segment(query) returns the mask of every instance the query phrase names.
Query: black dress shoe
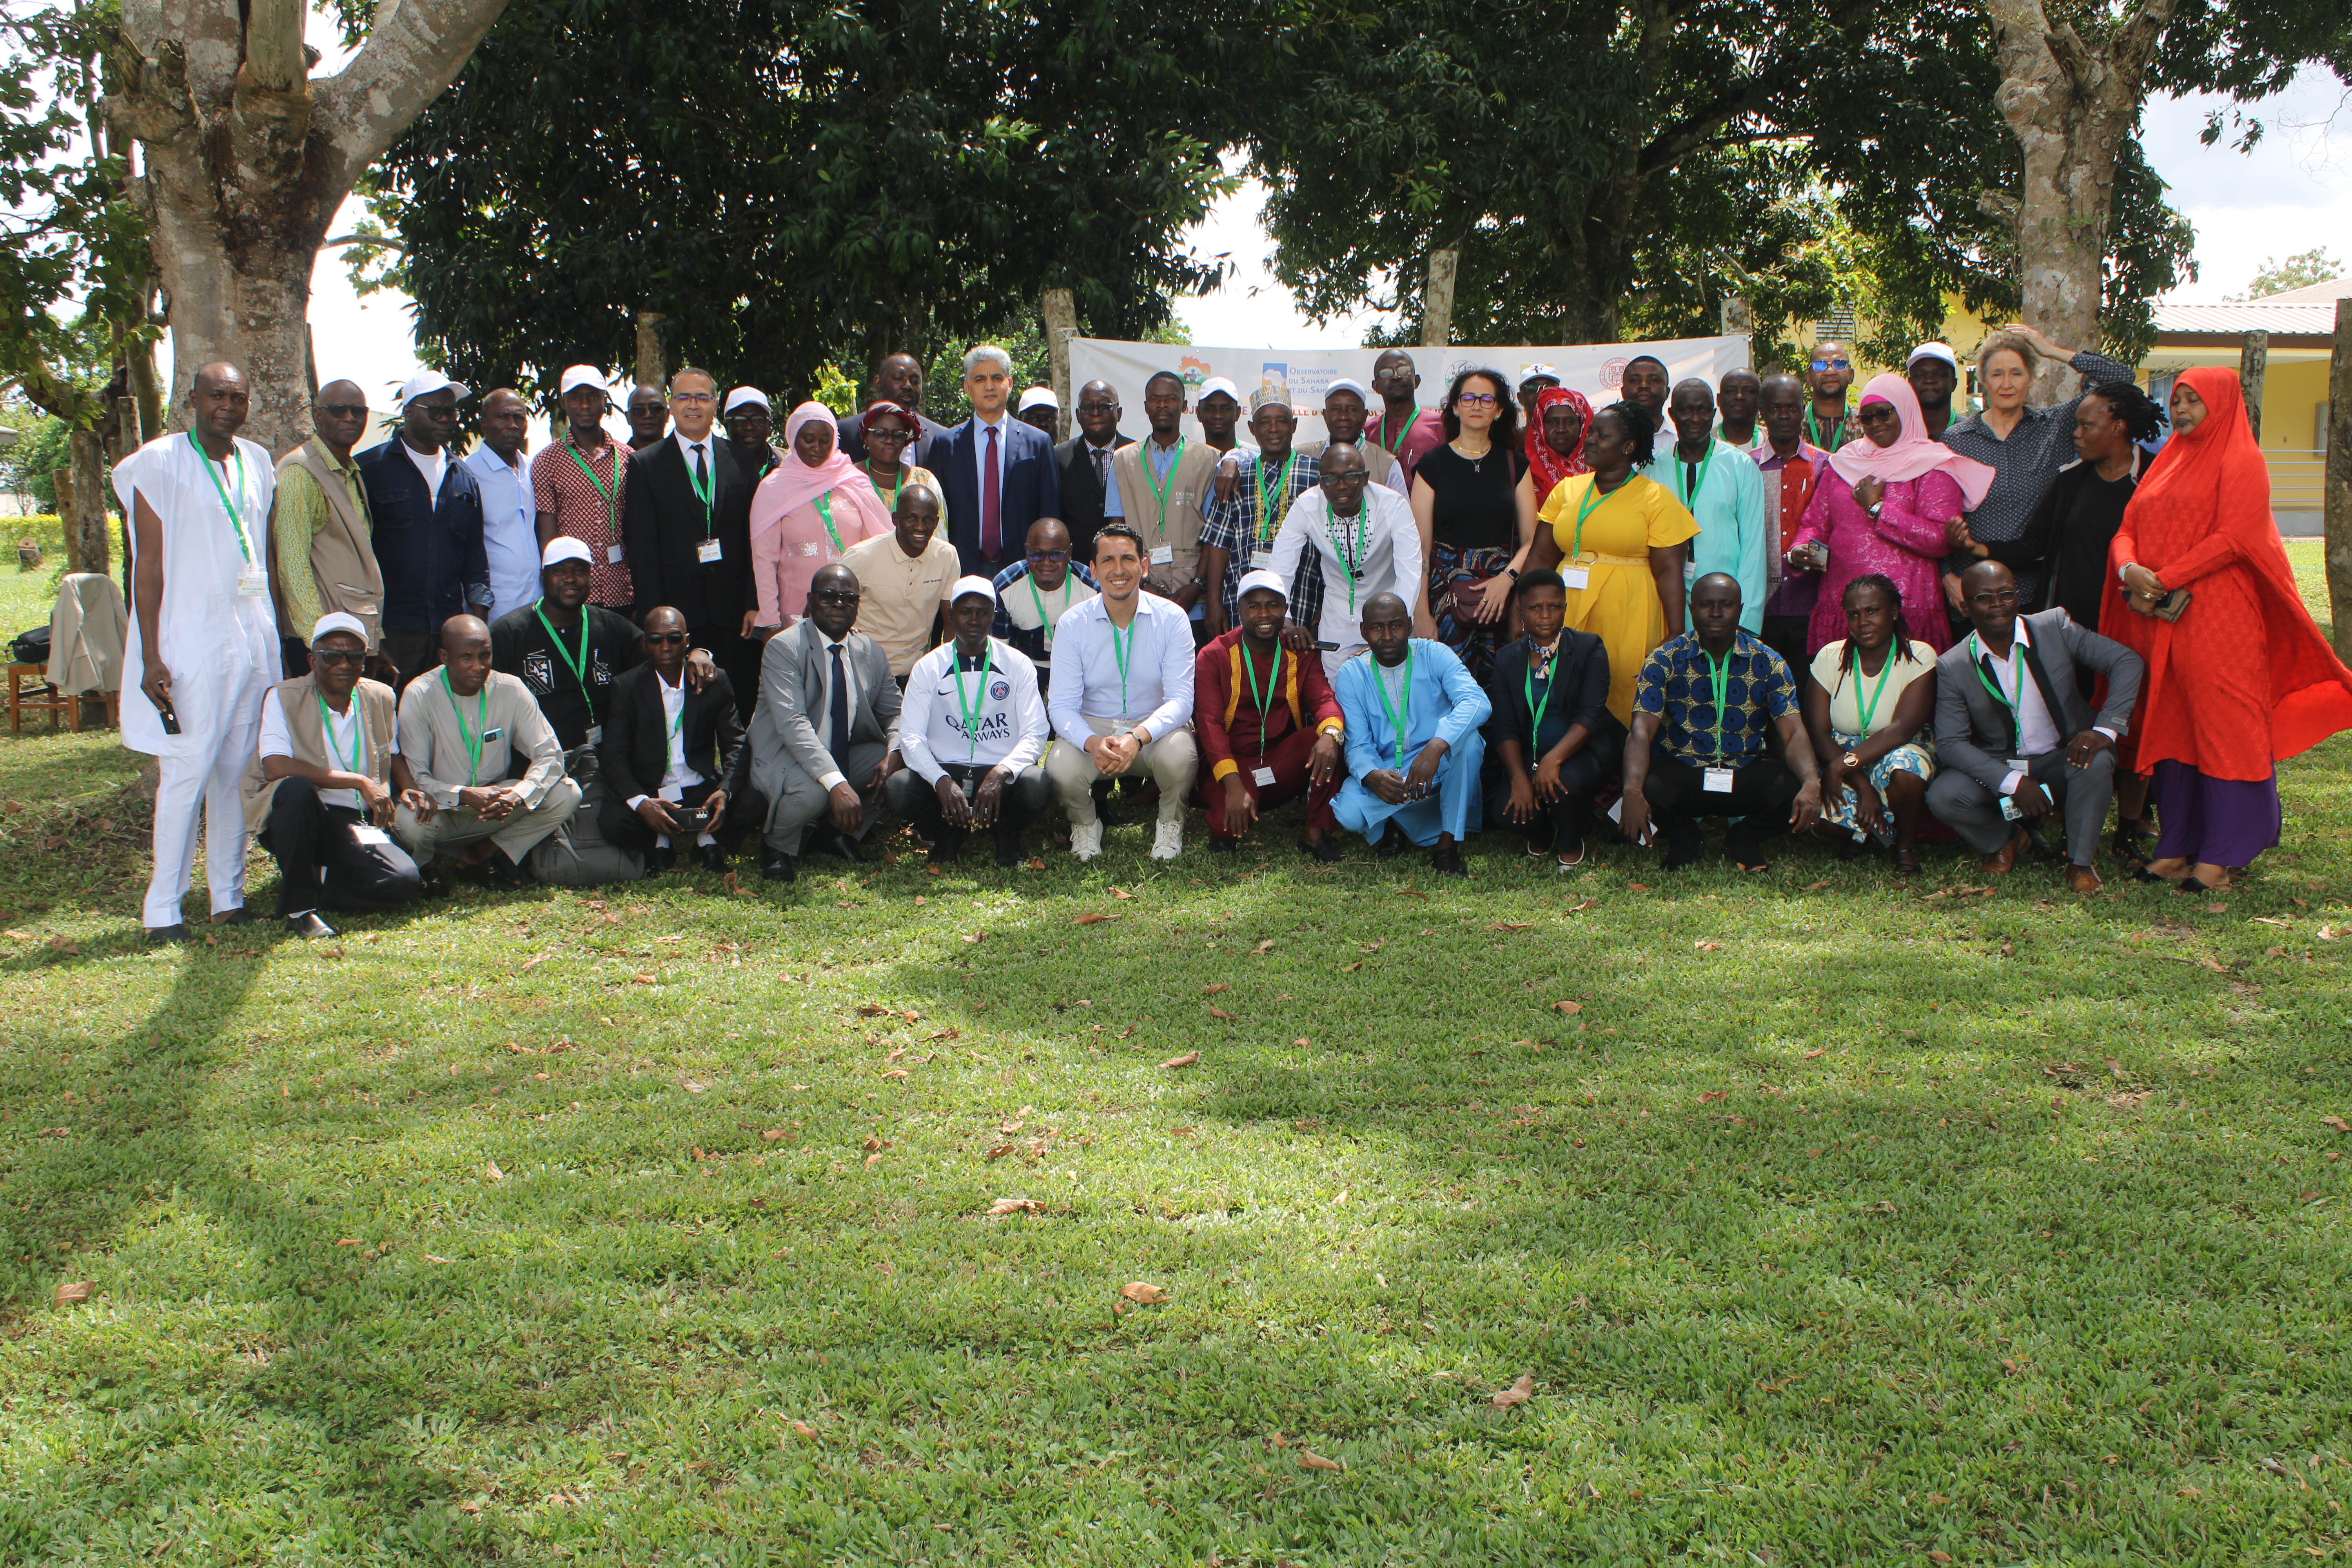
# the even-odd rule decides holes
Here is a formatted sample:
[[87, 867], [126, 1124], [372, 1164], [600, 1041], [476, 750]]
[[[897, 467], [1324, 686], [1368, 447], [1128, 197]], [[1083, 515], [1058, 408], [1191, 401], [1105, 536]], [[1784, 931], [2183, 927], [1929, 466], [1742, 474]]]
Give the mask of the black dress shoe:
[[1213, 854], [1233, 855], [1238, 853], [1239, 838], [1212, 835], [1209, 843], [1209, 847]]
[[1467, 877], [1467, 867], [1457, 845], [1446, 840], [1432, 849], [1431, 865], [1433, 870], [1441, 874], [1458, 877]]
[[698, 845], [694, 852], [697, 859], [702, 869], [712, 874], [723, 874], [727, 868], [729, 859], [722, 848], [716, 843], [706, 845]]
[[168, 926], [146, 928], [145, 934], [148, 943], [155, 945], [165, 945], [184, 943], [189, 941], [191, 935], [188, 926], [184, 923], [175, 923]]
[[419, 892], [420, 898], [427, 901], [442, 900], [448, 896], [449, 889], [446, 882], [436, 868], [429, 867], [423, 869], [420, 879]]
[[663, 875], [671, 870], [676, 864], [676, 852], [673, 847], [656, 846], [646, 853], [646, 875]]
[[796, 880], [796, 868], [793, 858], [790, 855], [771, 848], [764, 852], [761, 862], [761, 875], [766, 880], [789, 883]]
[[942, 828], [929, 848], [927, 856], [928, 864], [938, 866], [952, 865], [956, 862], [967, 836], [965, 832], [951, 828]]
[[1376, 848], [1376, 855], [1382, 859], [1392, 859], [1402, 855], [1411, 845], [1410, 840], [1400, 827], [1391, 823]]
[[1297, 846], [1301, 851], [1320, 863], [1335, 863], [1344, 858], [1344, 851], [1333, 834], [1327, 832], [1324, 837], [1311, 844], [1300, 839]]
[[334, 929], [324, 921], [316, 910], [310, 910], [287, 917], [285, 923], [289, 933], [294, 936], [308, 939], [329, 938], [337, 934]]
[[1023, 845], [1019, 834], [1009, 835], [998, 834], [994, 842], [994, 858], [996, 866], [1003, 868], [1013, 868], [1020, 866], [1024, 860]]
[[1666, 871], [1678, 870], [1697, 863], [1705, 855], [1707, 847], [1703, 837], [1695, 837], [1685, 839], [1669, 839], [1663, 863]]
[[507, 857], [503, 850], [493, 851], [484, 863], [486, 884], [491, 891], [509, 892], [520, 890], [530, 879], [521, 868]]
[[249, 908], [240, 906], [236, 909], [217, 913], [211, 918], [214, 925], [242, 925], [253, 923], [256, 918]]
[[831, 847], [840, 858], [852, 863], [862, 863], [864, 858], [856, 840], [848, 836], [837, 833], [831, 836]]

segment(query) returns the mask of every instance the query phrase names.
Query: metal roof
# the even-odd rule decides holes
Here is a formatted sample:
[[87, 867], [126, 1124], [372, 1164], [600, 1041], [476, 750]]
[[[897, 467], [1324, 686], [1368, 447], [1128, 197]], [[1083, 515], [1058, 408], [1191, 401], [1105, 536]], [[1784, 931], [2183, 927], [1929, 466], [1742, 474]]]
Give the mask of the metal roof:
[[2179, 334], [2240, 334], [2259, 331], [2277, 336], [2329, 336], [2335, 329], [2336, 306], [2330, 303], [2263, 303], [2158, 306], [2153, 314], [2159, 337]]

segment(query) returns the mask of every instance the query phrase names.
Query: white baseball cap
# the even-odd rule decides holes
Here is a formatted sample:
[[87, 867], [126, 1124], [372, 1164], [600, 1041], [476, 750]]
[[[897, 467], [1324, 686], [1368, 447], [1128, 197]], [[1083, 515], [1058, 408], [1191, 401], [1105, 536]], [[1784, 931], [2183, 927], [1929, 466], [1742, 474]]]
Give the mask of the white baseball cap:
[[549, 567], [564, 561], [575, 560], [593, 565], [593, 554], [584, 543], [573, 537], [559, 536], [549, 542], [542, 551], [541, 568]]
[[598, 390], [610, 392], [604, 372], [585, 364], [576, 364], [564, 370], [559, 378], [559, 397], [581, 386], [591, 386]]
[[1238, 405], [1242, 400], [1238, 388], [1233, 381], [1224, 377], [1213, 377], [1203, 382], [1199, 388], [1195, 399], [1196, 405], [1200, 399], [1221, 394], [1230, 397]]
[[1032, 408], [1042, 407], [1059, 409], [1060, 404], [1057, 395], [1050, 387], [1037, 386], [1024, 390], [1020, 398], [1016, 412], [1026, 412]]
[[1263, 590], [1270, 591], [1283, 597], [1286, 604], [1288, 596], [1286, 587], [1276, 574], [1269, 570], [1258, 569], [1245, 574], [1236, 585], [1236, 601], [1253, 591]]
[[1343, 391], [1352, 392], [1368, 404], [1371, 401], [1371, 394], [1367, 386], [1351, 377], [1343, 377], [1333, 378], [1326, 386], [1326, 396], [1332, 393]]
[[757, 388], [749, 386], [739, 386], [729, 393], [721, 413], [730, 413], [739, 406], [754, 404], [772, 410], [772, 405], [766, 395]]
[[309, 639], [313, 646], [329, 635], [340, 632], [358, 637], [365, 648], [371, 642], [363, 623], [355, 616], [346, 612], [331, 612], [320, 616], [316, 623]]
[[403, 405], [413, 399], [446, 389], [453, 390], [460, 400], [468, 395], [470, 389], [462, 384], [456, 383], [441, 372], [428, 370], [413, 376], [404, 383], [396, 396], [396, 403]]
[[1523, 387], [1528, 382], [1540, 378], [1549, 378], [1556, 382], [1561, 379], [1557, 368], [1547, 364], [1534, 363], [1521, 365], [1519, 371], [1519, 384]]
[[992, 603], [997, 602], [997, 595], [992, 580], [985, 576], [972, 574], [958, 578], [951, 586], [949, 602], [952, 604], [965, 595], [979, 595], [987, 597]]
[[1958, 368], [1956, 354], [1949, 345], [1941, 342], [1932, 342], [1920, 344], [1912, 350], [1906, 361], [1906, 370], [1923, 359], [1930, 358], [1943, 361], [1957, 373]]

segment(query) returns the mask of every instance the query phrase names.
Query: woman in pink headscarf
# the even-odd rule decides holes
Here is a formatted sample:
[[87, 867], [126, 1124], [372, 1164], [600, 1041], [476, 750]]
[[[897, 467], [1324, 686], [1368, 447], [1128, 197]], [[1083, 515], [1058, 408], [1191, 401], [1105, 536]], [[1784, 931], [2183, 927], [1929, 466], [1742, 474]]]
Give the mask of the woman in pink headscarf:
[[889, 511], [866, 477], [837, 447], [835, 416], [827, 406], [811, 400], [796, 407], [784, 424], [786, 456], [759, 484], [751, 507], [751, 543], [759, 604], [756, 627], [767, 632], [789, 626], [802, 616], [814, 573], [864, 540], [893, 531]]
[[1534, 400], [1532, 423], [1525, 437], [1526, 452], [1534, 479], [1534, 493], [1539, 510], [1560, 481], [1591, 470], [1581, 451], [1593, 412], [1587, 399], [1577, 391], [1555, 386], [1538, 393]]
[[1905, 604], [1924, 607], [1912, 632], [1939, 652], [1951, 642], [1948, 617], [1933, 610], [1940, 602], [1939, 563], [1948, 547], [1947, 523], [1980, 501], [1996, 475], [1990, 466], [1961, 456], [1927, 437], [1917, 399], [1905, 377], [1885, 373], [1868, 383], [1853, 421], [1863, 436], [1832, 454], [1788, 555], [1792, 569], [1819, 564], [1816, 547], [1827, 549], [1827, 566], [1808, 632], [1808, 651], [1815, 652], [1844, 634], [1843, 588], [1853, 579], [1875, 573], [1895, 583]]

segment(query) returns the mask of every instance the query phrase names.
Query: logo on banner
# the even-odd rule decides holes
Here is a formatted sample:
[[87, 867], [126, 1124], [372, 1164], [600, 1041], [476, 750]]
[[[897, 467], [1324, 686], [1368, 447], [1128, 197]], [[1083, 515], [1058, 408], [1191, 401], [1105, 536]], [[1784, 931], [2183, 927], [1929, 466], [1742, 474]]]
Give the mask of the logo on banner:
[[1209, 362], [1188, 354], [1180, 358], [1179, 374], [1189, 394], [1212, 376], [1213, 368]]
[[1621, 387], [1623, 373], [1631, 360], [1627, 357], [1612, 357], [1602, 363], [1600, 372], [1600, 380], [1603, 387], [1612, 390]]

